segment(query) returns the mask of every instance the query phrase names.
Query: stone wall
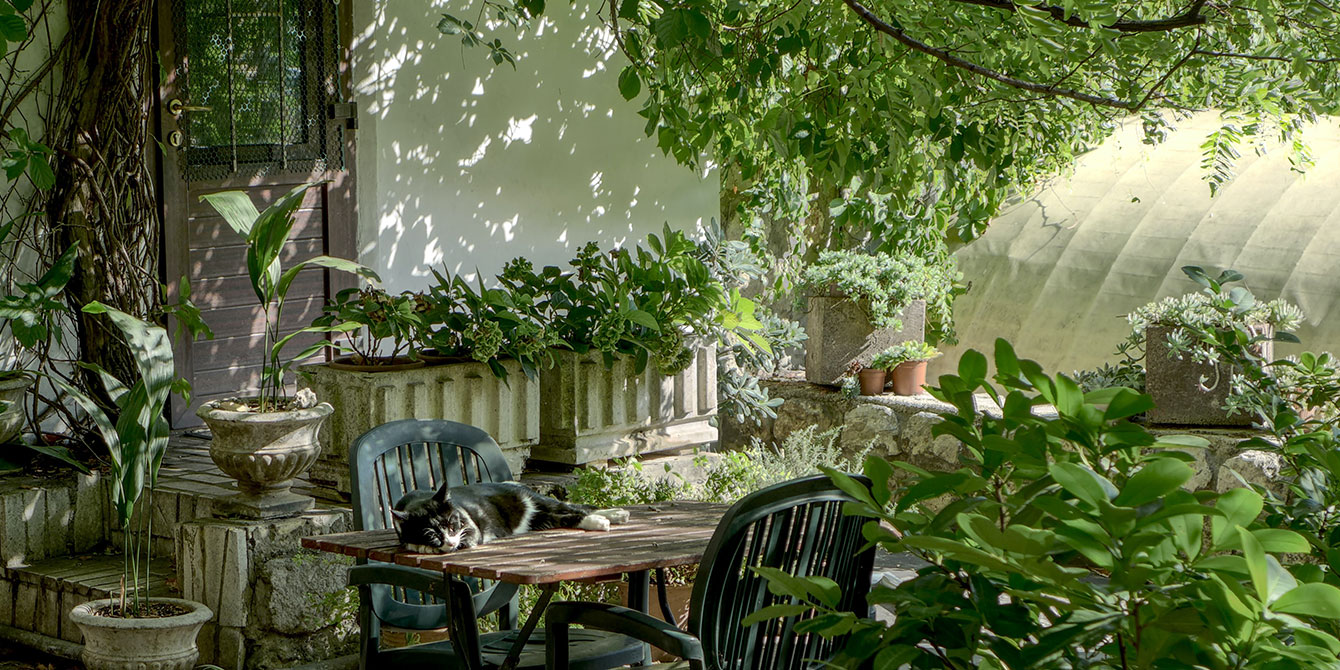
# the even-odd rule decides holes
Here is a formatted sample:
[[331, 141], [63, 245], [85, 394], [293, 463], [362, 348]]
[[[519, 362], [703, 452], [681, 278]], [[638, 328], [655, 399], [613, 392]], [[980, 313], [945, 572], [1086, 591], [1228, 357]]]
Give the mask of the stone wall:
[[348, 615], [347, 569], [350, 562], [338, 556], [317, 554], [299, 549], [301, 537], [353, 530], [349, 510], [331, 509], [312, 512], [293, 518], [259, 521], [203, 519], [182, 524], [178, 545], [178, 578], [183, 597], [210, 606], [216, 617], [205, 625], [198, 640], [201, 650], [200, 662], [219, 665], [226, 670], [287, 667], [354, 652], [357, 642], [357, 629]]
[[[817, 425], [820, 430], [839, 429], [839, 444], [851, 454], [871, 446], [871, 454], [933, 470], [951, 470], [958, 467], [961, 443], [949, 435], [933, 436], [932, 427], [954, 408], [927, 395], [903, 396], [891, 395], [849, 397], [829, 387], [792, 380], [768, 380], [761, 383], [773, 397], [784, 399], [775, 420], [764, 421], [762, 425], [741, 424], [722, 417], [721, 435], [723, 449], [742, 448], [755, 438], [776, 445], [794, 431]], [[1242, 481], [1279, 486], [1280, 457], [1268, 452], [1245, 449], [1238, 445], [1261, 433], [1248, 429], [1226, 428], [1205, 429], [1174, 427], [1155, 427], [1150, 430], [1156, 434], [1196, 435], [1211, 443], [1208, 449], [1186, 449], [1195, 459], [1196, 475], [1191, 482], [1192, 488], [1223, 491], [1241, 485]], [[979, 397], [978, 406], [983, 414], [999, 416], [999, 411], [985, 394]], [[1053, 412], [1050, 408], [1038, 408], [1039, 413]]]
[[106, 542], [109, 535], [110, 522], [109, 483], [104, 475], [94, 472], [88, 475], [75, 474], [57, 479], [11, 476], [0, 478], [0, 568], [19, 568], [46, 559], [91, 550]]

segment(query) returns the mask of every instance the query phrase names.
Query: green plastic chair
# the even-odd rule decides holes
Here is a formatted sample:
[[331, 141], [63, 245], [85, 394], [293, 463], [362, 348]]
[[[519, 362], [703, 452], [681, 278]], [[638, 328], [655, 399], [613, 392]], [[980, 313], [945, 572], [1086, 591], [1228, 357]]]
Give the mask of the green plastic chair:
[[[487, 582], [385, 563], [361, 561], [349, 571], [349, 585], [359, 588], [360, 668], [364, 670], [387, 668], [468, 668], [481, 670], [500, 667], [514, 640], [517, 614], [517, 585]], [[354, 522], [359, 531], [392, 528], [391, 508], [404, 494], [417, 490], [437, 490], [444, 482], [454, 487], [472, 483], [512, 481], [513, 476], [496, 441], [481, 429], [452, 421], [405, 419], [377, 426], [355, 440], [349, 451]], [[603, 670], [639, 661], [645, 650], [640, 642], [624, 636], [598, 631], [582, 632], [571, 667], [583, 670]], [[382, 625], [409, 630], [449, 629], [450, 640], [394, 649], [380, 649]], [[517, 668], [544, 668], [545, 630], [537, 629], [528, 641]], [[479, 619], [494, 613], [498, 615], [500, 633], [479, 633]]]
[[[614, 630], [638, 638], [685, 660], [691, 670], [786, 670], [815, 667], [842, 647], [844, 639], [826, 640], [816, 634], [798, 634], [793, 631], [796, 618], [775, 619], [747, 627], [740, 625], [746, 615], [769, 605], [791, 601], [768, 592], [765, 579], [747, 568], [761, 566], [778, 568], [796, 576], [828, 576], [843, 590], [839, 609], [867, 616], [874, 555], [860, 531], [867, 519], [843, 515], [842, 505], [855, 499], [837, 488], [825, 475], [783, 482], [746, 496], [727, 511], [706, 550], [692, 592], [686, 630], [628, 608], [596, 603], [558, 602], [547, 609], [549, 668], [570, 668], [569, 635], [579, 632], [568, 627], [579, 623], [587, 630]], [[853, 478], [868, 487], [871, 481], [861, 475]]]

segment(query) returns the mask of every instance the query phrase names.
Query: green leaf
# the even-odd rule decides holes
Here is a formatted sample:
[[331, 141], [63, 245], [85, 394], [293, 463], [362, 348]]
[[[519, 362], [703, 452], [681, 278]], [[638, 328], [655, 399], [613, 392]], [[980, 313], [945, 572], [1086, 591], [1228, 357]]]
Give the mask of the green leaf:
[[1329, 619], [1340, 619], [1340, 588], [1324, 583], [1306, 583], [1298, 586], [1282, 594], [1270, 607], [1274, 611], [1302, 616]]
[[24, 40], [28, 37], [27, 25], [22, 16], [12, 14], [0, 16], [0, 36], [10, 42], [20, 42]]
[[1065, 490], [1091, 505], [1097, 506], [1101, 503], [1105, 503], [1118, 495], [1117, 489], [1109, 481], [1086, 466], [1073, 463], [1054, 463], [1049, 466], [1049, 471], [1052, 476]]
[[618, 89], [625, 100], [631, 100], [638, 96], [641, 91], [641, 80], [635, 68], [631, 64], [622, 70], [618, 78]]
[[1137, 507], [1153, 501], [1178, 489], [1195, 475], [1195, 471], [1185, 463], [1173, 458], [1161, 458], [1147, 464], [1128, 480], [1123, 490], [1112, 502], [1118, 506]]
[[969, 386], [976, 386], [986, 379], [988, 364], [985, 356], [976, 350], [969, 350], [960, 357], [958, 368], [958, 374]]
[[1129, 389], [1119, 388], [1109, 403], [1104, 413], [1104, 420], [1113, 421], [1130, 417], [1147, 411], [1155, 405], [1150, 395], [1138, 393]]
[[1217, 548], [1238, 528], [1250, 525], [1260, 514], [1263, 508], [1263, 501], [1260, 495], [1246, 488], [1231, 489], [1220, 496], [1214, 505], [1224, 516], [1212, 518], [1212, 541]]
[[224, 219], [233, 230], [244, 238], [249, 238], [252, 227], [259, 216], [258, 212], [247, 193], [240, 191], [229, 191], [202, 195], [199, 199], [211, 205]]
[[1311, 546], [1306, 538], [1296, 532], [1284, 529], [1272, 528], [1252, 530], [1252, 534], [1262, 546], [1267, 553], [1285, 553], [1306, 554], [1311, 552]]
[[745, 616], [741, 621], [741, 626], [751, 626], [767, 620], [796, 616], [803, 614], [813, 609], [812, 605], [800, 604], [774, 604], [754, 611]]
[[636, 309], [632, 309], [626, 315], [632, 322], [658, 332], [660, 331], [659, 325], [653, 315], [644, 311]]
[[29, 160], [27, 166], [29, 176], [37, 188], [43, 190], [47, 190], [51, 188], [55, 185], [56, 181], [55, 175], [46, 158], [34, 154]]

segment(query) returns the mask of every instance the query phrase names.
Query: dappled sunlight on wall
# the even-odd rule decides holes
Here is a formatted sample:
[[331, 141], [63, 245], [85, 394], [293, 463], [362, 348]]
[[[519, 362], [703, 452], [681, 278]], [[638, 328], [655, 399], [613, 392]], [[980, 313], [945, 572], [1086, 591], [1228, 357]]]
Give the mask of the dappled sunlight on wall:
[[409, 3], [384, 0], [356, 5], [354, 48], [355, 93], [360, 107], [358, 138], [359, 247], [362, 261], [377, 269], [391, 289], [420, 288], [431, 280], [430, 268], [493, 275], [507, 259], [523, 254], [538, 264], [564, 264], [581, 244], [594, 239], [604, 246], [635, 241], [667, 222], [674, 228], [693, 228], [718, 215], [718, 184], [715, 169], [703, 177], [665, 157], [645, 133], [637, 104], [622, 100], [614, 83], [624, 63], [592, 8], [580, 3], [569, 10], [560, 2], [544, 20], [506, 44], [517, 57], [516, 70], [505, 64], [493, 68], [484, 48], [463, 48], [457, 37], [440, 35], [435, 26], [444, 10], [473, 19], [477, 12], [460, 2]]
[[1164, 144], [1152, 148], [1142, 144], [1140, 121], [1130, 121], [1108, 141], [1081, 159], [1072, 172], [1000, 214], [982, 238], [958, 252], [960, 266], [973, 288], [955, 304], [956, 320], [962, 343], [933, 365], [933, 375], [946, 371], [967, 347], [989, 351], [996, 336], [1011, 339], [1020, 355], [1037, 359], [1046, 369], [1065, 372], [1094, 367], [1111, 359], [1116, 345], [1130, 330], [1123, 316], [1150, 301], [1197, 290], [1179, 269], [1185, 265], [1238, 269], [1259, 298], [1283, 297], [1300, 305], [1309, 317], [1298, 333], [1306, 350], [1340, 350], [1340, 275], [1334, 271], [1340, 264], [1340, 120], [1327, 119], [1304, 132], [1316, 164], [1302, 174], [1292, 169], [1290, 147], [1274, 144], [1259, 156], [1246, 146], [1235, 177], [1212, 200], [1201, 168], [1202, 142], [1218, 125], [1217, 115], [1202, 115], [1183, 122]]

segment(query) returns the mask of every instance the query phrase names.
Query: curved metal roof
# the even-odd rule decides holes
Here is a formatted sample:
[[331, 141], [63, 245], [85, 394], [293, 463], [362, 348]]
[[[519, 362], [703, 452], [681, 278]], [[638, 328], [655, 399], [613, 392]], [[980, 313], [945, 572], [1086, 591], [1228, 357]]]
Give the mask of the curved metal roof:
[[1288, 145], [1273, 145], [1261, 156], [1247, 149], [1235, 168], [1238, 175], [1212, 198], [1203, 177], [1201, 145], [1220, 121], [1208, 113], [1184, 122], [1161, 146], [1143, 145], [1140, 123], [1130, 122], [1077, 162], [1072, 172], [1004, 211], [981, 238], [958, 251], [960, 266], [972, 289], [957, 301], [955, 313], [960, 345], [947, 348], [936, 369], [947, 370], [968, 347], [989, 353], [997, 336], [1009, 339], [1021, 355], [1034, 359], [1051, 372], [1090, 368], [1112, 359], [1115, 346], [1129, 331], [1124, 315], [1147, 302], [1197, 289], [1180, 270], [1183, 265], [1238, 269], [1259, 298], [1285, 297], [1301, 306], [1309, 318], [1298, 333], [1306, 350], [1340, 349], [1340, 318], [1327, 318], [1340, 310], [1340, 125], [1334, 118], [1308, 128], [1304, 134], [1315, 162], [1304, 174], [1292, 170]]

